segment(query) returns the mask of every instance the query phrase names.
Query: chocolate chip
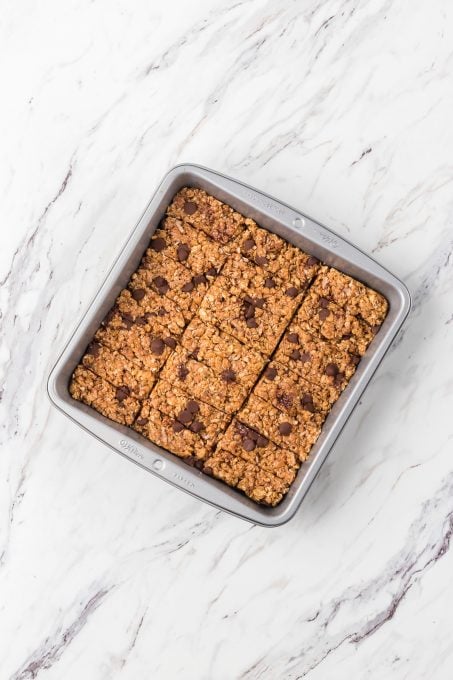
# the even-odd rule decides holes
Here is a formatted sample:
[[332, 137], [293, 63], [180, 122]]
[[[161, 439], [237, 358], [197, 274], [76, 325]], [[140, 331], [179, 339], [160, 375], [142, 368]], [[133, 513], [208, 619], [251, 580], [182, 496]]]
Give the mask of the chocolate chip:
[[313, 403], [313, 398], [311, 394], [310, 393], [306, 393], [302, 395], [301, 399], [301, 403], [304, 405], [311, 403]]
[[147, 324], [148, 321], [146, 316], [140, 316], [135, 319], [135, 323], [142, 326]]
[[114, 318], [118, 311], [116, 307], [114, 306], [107, 314], [104, 319], [102, 323], [104, 325], [108, 324]]
[[207, 466], [203, 466], [203, 470], [204, 474], [205, 474], [212, 477], [213, 475], [213, 471], [212, 467]]
[[255, 307], [252, 305], [247, 305], [245, 308], [244, 315], [246, 319], [250, 319], [254, 317], [255, 315]]
[[251, 439], [246, 437], [242, 441], [242, 446], [246, 451], [250, 452], [254, 450], [256, 446], [256, 442]]
[[242, 437], [248, 436], [249, 430], [250, 432], [249, 428], [242, 423], [238, 421], [235, 421], [235, 428], [238, 434]]
[[138, 301], [142, 300], [145, 296], [146, 293], [144, 289], [143, 288], [140, 288], [132, 290], [132, 296], [134, 299], [134, 300]]
[[162, 307], [160, 307], [157, 311], [157, 315], [161, 317], [165, 316], [168, 313], [166, 309]]
[[290, 358], [297, 361], [298, 360], [300, 360], [301, 356], [301, 354], [299, 350], [295, 349], [290, 352]]
[[195, 347], [192, 352], [190, 352], [188, 356], [189, 358], [194, 360], [198, 360], [199, 347]]
[[221, 374], [222, 380], [228, 384], [230, 383], [234, 383], [236, 380], [236, 374], [234, 370], [230, 369], [225, 369]]
[[177, 433], [181, 432], [184, 428], [183, 424], [182, 423], [175, 420], [172, 425], [172, 428], [175, 433]]
[[325, 371], [326, 375], [331, 376], [329, 377], [334, 377], [338, 374], [339, 370], [337, 365], [333, 363], [330, 363], [326, 366]]
[[244, 298], [244, 302], [250, 305], [254, 306], [255, 301], [253, 300], [255, 299], [248, 295], [247, 294]]
[[125, 316], [123, 316], [122, 319], [123, 323], [123, 327], [128, 330], [130, 330], [133, 326], [134, 325], [133, 321]]
[[319, 261], [316, 257], [312, 256], [310, 256], [306, 262], [307, 265], [309, 266], [313, 266], [319, 263]]
[[298, 289], [294, 287], [291, 287], [285, 291], [285, 293], [288, 297], [293, 298], [297, 297], [298, 293], [299, 293]]
[[122, 386], [118, 388], [117, 387], [115, 396], [118, 401], [121, 402], [125, 399], [130, 395], [130, 391], [128, 387], [124, 386]]
[[157, 292], [162, 295], [168, 292], [169, 288], [169, 286], [168, 282], [165, 278], [161, 276], [156, 276], [158, 277], [153, 278], [152, 282], [155, 286], [157, 288]]
[[177, 256], [179, 261], [182, 262], [186, 261], [188, 259], [190, 252], [190, 247], [186, 244], [180, 244], [177, 249]]
[[190, 430], [195, 433], [198, 433], [204, 429], [204, 426], [202, 422], [197, 420], [195, 420], [189, 427]]
[[266, 278], [264, 284], [266, 288], [274, 288], [276, 284], [273, 278], [269, 277], [270, 278]]
[[274, 380], [277, 375], [277, 371], [274, 367], [270, 367], [270, 366], [265, 369], [264, 374], [265, 377], [270, 380]]
[[156, 252], [160, 252], [164, 250], [167, 246], [167, 244], [164, 238], [158, 237], [159, 238], [152, 239], [150, 243], [150, 248]]
[[291, 424], [287, 422], [282, 422], [278, 427], [279, 433], [283, 436], [287, 436], [291, 433], [292, 429], [292, 425]]
[[297, 333], [289, 333], [287, 336], [287, 340], [292, 343], [295, 344], [299, 344], [299, 337]]
[[330, 310], [328, 309], [322, 308], [319, 312], [318, 317], [319, 315], [320, 320], [323, 321], [327, 319], [327, 318], [330, 314]]
[[195, 275], [192, 279], [193, 282], [195, 286], [208, 283], [207, 282], [206, 278], [203, 273], [199, 275]]
[[277, 395], [277, 400], [286, 410], [290, 409], [293, 403], [293, 399], [292, 395], [285, 393], [281, 393]]
[[101, 349], [101, 345], [99, 343], [95, 342], [91, 342], [88, 347], [86, 351], [87, 354], [96, 357], [99, 355]]
[[250, 238], [248, 239], [246, 239], [243, 243], [243, 248], [246, 252], [252, 249], [256, 244], [254, 240], [255, 239]]
[[177, 420], [181, 423], [186, 424], [190, 423], [193, 419], [193, 414], [187, 409], [183, 409], [177, 416]]
[[304, 363], [311, 361], [311, 355], [308, 353], [301, 353], [299, 359]]
[[351, 362], [356, 366], [360, 363], [361, 359], [361, 358], [359, 355], [355, 354], [351, 356]]
[[178, 367], [178, 378], [181, 380], [185, 380], [185, 379], [189, 373], [189, 371], [186, 366], [185, 366], [181, 364]]
[[186, 292], [186, 293], [190, 292], [195, 289], [193, 288], [195, 287], [193, 282], [191, 281], [190, 281], [185, 284], [181, 287], [182, 292]]
[[371, 329], [374, 335], [377, 334], [381, 327], [381, 325], [379, 324], [377, 325], [373, 325]]
[[328, 307], [330, 302], [327, 298], [322, 297], [320, 298], [319, 299], [319, 304], [322, 308], [326, 308]]
[[340, 387], [341, 387], [342, 384], [345, 378], [345, 377], [344, 373], [340, 372], [338, 372], [335, 377], [334, 380], [334, 382], [335, 386]]
[[312, 402], [308, 402], [302, 404], [303, 409], [311, 413], [315, 413], [315, 407], [313, 403]]
[[153, 338], [150, 343], [151, 352], [156, 355], [159, 356], [163, 353], [165, 349], [165, 345], [162, 339], [158, 338]]
[[199, 406], [198, 402], [192, 399], [188, 401], [186, 405], [186, 409], [190, 412], [194, 414], [198, 412], [200, 407]]
[[165, 338], [164, 337], [163, 341], [165, 344], [166, 345], [172, 349], [175, 349], [177, 345], [177, 343], [175, 339], [172, 337], [170, 336]]
[[253, 301], [254, 306], [260, 308], [258, 309], [263, 309], [265, 305], [265, 299], [263, 298], [254, 298], [254, 303]]
[[258, 326], [258, 324], [254, 318], [249, 318], [246, 323], [247, 327], [252, 328], [257, 328]]
[[256, 442], [257, 447], [264, 448], [269, 444], [269, 440], [265, 437], [262, 435], [258, 435]]
[[268, 262], [267, 258], [264, 256], [257, 256], [255, 259], [256, 264], [260, 266], [266, 266]]
[[198, 206], [195, 202], [191, 201], [186, 201], [184, 204], [184, 212], [189, 215], [193, 215], [197, 210]]
[[148, 423], [148, 419], [146, 418], [137, 418], [136, 423], [137, 424], [140, 426], [143, 426], [147, 424]]
[[217, 275], [217, 271], [215, 267], [212, 267], [206, 271], [205, 276], [209, 276], [214, 277]]

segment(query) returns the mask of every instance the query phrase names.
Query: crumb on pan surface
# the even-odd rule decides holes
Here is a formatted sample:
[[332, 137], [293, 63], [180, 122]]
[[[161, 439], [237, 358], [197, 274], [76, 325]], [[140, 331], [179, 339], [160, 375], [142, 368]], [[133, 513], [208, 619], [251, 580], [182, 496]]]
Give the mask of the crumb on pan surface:
[[349, 381], [387, 314], [388, 304], [384, 297], [364, 284], [319, 261], [197, 187], [184, 187], [174, 196], [139, 265], [94, 336], [70, 379], [69, 394], [113, 421], [130, 427], [195, 468], [239, 491], [258, 503], [274, 507], [283, 499], [320, 434], [325, 418]]

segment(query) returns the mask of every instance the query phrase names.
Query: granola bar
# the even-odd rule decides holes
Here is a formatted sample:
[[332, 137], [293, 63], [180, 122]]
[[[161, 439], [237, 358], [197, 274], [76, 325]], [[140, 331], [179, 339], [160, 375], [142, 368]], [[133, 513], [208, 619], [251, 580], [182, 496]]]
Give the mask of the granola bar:
[[130, 361], [136, 363], [140, 368], [152, 373], [155, 377], [171, 352], [177, 346], [177, 340], [168, 332], [166, 328], [159, 325], [154, 317], [147, 319], [143, 317], [135, 317], [134, 321], [122, 315], [118, 311], [114, 311], [95, 334], [95, 341], [112, 350], [118, 352]]
[[245, 405], [238, 413], [237, 418], [246, 425], [253, 429], [257, 429], [278, 446], [289, 449], [295, 453], [300, 461], [306, 460], [309, 452], [319, 435], [324, 418], [321, 413], [313, 414], [307, 411], [302, 412], [296, 417], [283, 412], [264, 401], [252, 393]]
[[191, 357], [204, 363], [213, 369], [226, 381], [230, 383], [239, 382], [246, 390], [250, 390], [265, 364], [265, 358], [260, 352], [245, 346], [232, 336], [222, 331], [211, 323], [205, 323], [196, 315], [186, 328], [180, 340], [180, 344], [190, 353]]
[[229, 416], [217, 409], [199, 400], [195, 399], [189, 394], [181, 390], [165, 380], [161, 378], [154, 387], [148, 400], [149, 406], [171, 417], [177, 428], [181, 426], [185, 427], [198, 436], [198, 440], [195, 450], [196, 458], [203, 458], [213, 449], [220, 436], [228, 424]]
[[238, 249], [241, 255], [258, 265], [267, 275], [278, 279], [304, 290], [317, 272], [320, 265], [318, 259], [305, 253], [301, 250], [290, 244], [280, 237], [260, 227], [254, 222], [249, 224], [246, 230], [240, 237], [238, 244]]
[[179, 263], [152, 250], [148, 249], [140, 267], [132, 276], [129, 284], [133, 295], [140, 291], [140, 295], [149, 288], [162, 297], [167, 297], [174, 302], [183, 314], [186, 321], [190, 320], [199, 306], [209, 284], [210, 277], [203, 274], [195, 275], [187, 268]]
[[322, 297], [312, 288], [305, 298], [294, 320], [302, 328], [313, 335], [318, 335], [337, 346], [340, 350], [344, 350], [359, 357], [363, 355], [374, 336], [372, 328], [358, 317], [351, 314], [341, 307], [327, 298]]
[[298, 459], [294, 453], [286, 448], [279, 447], [261, 433], [245, 425], [238, 420], [234, 420], [219, 441], [218, 448], [231, 453], [235, 456], [243, 458], [247, 462], [252, 463], [282, 479], [289, 485], [295, 478], [299, 465]]
[[196, 228], [200, 229], [215, 241], [225, 244], [245, 228], [248, 220], [225, 204], [216, 199], [200, 189], [186, 187], [180, 190], [176, 195], [166, 211], [168, 215], [187, 222]]
[[115, 387], [105, 380], [83, 366], [79, 365], [75, 370], [70, 383], [69, 390], [71, 395], [75, 400], [83, 402], [93, 408], [106, 417], [120, 424], [128, 425], [132, 424], [140, 407], [140, 402], [135, 398], [130, 395], [129, 389], [125, 386]]
[[168, 298], [160, 295], [149, 289], [141, 288], [138, 287], [131, 290], [125, 289], [121, 292], [116, 301], [115, 306], [111, 312], [112, 315], [116, 308], [120, 313], [125, 321], [142, 323], [146, 320], [152, 329], [154, 322], [167, 329], [168, 333], [175, 336], [180, 335], [186, 324], [184, 316], [180, 309]]
[[327, 414], [338, 396], [338, 390], [332, 385], [317, 385], [306, 380], [276, 361], [272, 361], [266, 368], [254, 389], [254, 394], [283, 412], [296, 417], [301, 417], [301, 412], [318, 413]]
[[200, 318], [206, 323], [212, 323], [231, 335], [244, 344], [259, 351], [268, 356], [271, 354], [298, 304], [297, 295], [293, 297], [277, 290], [264, 296], [253, 296], [243, 290], [236, 284], [221, 274], [207, 292], [198, 311]]
[[388, 309], [388, 304], [385, 298], [380, 294], [351, 277], [344, 274], [333, 268], [324, 266], [320, 270], [312, 288], [322, 297], [330, 299], [353, 315], [359, 315], [369, 324], [373, 327], [375, 334], [384, 320]]
[[113, 351], [94, 340], [88, 347], [85, 354], [82, 358], [82, 364], [100, 377], [106, 380], [116, 387], [124, 387], [128, 390], [130, 395], [138, 399], [143, 399], [148, 395], [155, 380], [155, 374], [151, 371], [142, 369], [135, 363], [129, 360], [117, 351]]
[[161, 372], [161, 378], [189, 394], [193, 397], [227, 413], [233, 413], [239, 409], [247, 396], [249, 389], [249, 385], [241, 383], [237, 376], [229, 369], [219, 372], [204, 363], [194, 359], [188, 351], [180, 347], [172, 355]]
[[249, 497], [256, 502], [271, 506], [277, 505], [290, 487], [285, 481], [264, 470], [257, 465], [247, 462], [242, 458], [235, 456], [230, 452], [219, 449], [206, 460], [203, 471], [208, 474], [242, 491]]
[[355, 371], [359, 358], [339, 349], [334, 345], [308, 333], [295, 322], [293, 322], [283, 337], [273, 359], [308, 381], [315, 384], [336, 389], [338, 396], [345, 387]]
[[194, 274], [204, 274], [208, 276], [216, 276], [228, 254], [228, 250], [226, 246], [207, 237], [204, 232], [191, 226], [185, 221], [171, 217], [166, 217], [163, 221], [161, 226], [154, 234], [151, 240], [149, 248], [156, 252], [163, 252], [166, 256], [183, 264]]

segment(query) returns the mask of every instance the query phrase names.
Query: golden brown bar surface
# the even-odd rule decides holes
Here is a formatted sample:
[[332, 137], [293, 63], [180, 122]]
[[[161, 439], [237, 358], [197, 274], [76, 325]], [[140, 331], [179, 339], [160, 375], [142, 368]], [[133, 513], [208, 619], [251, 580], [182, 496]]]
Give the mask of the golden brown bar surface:
[[360, 282], [324, 264], [197, 187], [184, 187], [174, 196], [139, 265], [94, 336], [70, 380], [70, 394], [113, 421], [128, 426], [188, 464], [234, 488], [256, 502], [274, 507], [283, 499], [316, 442], [324, 422], [385, 319], [389, 305], [383, 296]]

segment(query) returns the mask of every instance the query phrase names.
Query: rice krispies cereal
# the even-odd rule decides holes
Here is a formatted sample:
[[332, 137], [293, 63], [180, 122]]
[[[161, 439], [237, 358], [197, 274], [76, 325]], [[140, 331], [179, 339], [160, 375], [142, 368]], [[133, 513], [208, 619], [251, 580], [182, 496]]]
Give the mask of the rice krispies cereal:
[[201, 189], [187, 187], [182, 189], [176, 194], [167, 210], [168, 215], [184, 221], [203, 231], [215, 241], [225, 244], [244, 229], [247, 224], [248, 220], [228, 206], [211, 196]]
[[140, 401], [130, 395], [127, 386], [115, 387], [105, 380], [80, 364], [76, 368], [70, 382], [69, 391], [73, 398], [90, 406], [109, 419], [124, 425], [131, 425], [134, 421], [136, 415], [140, 408]]

